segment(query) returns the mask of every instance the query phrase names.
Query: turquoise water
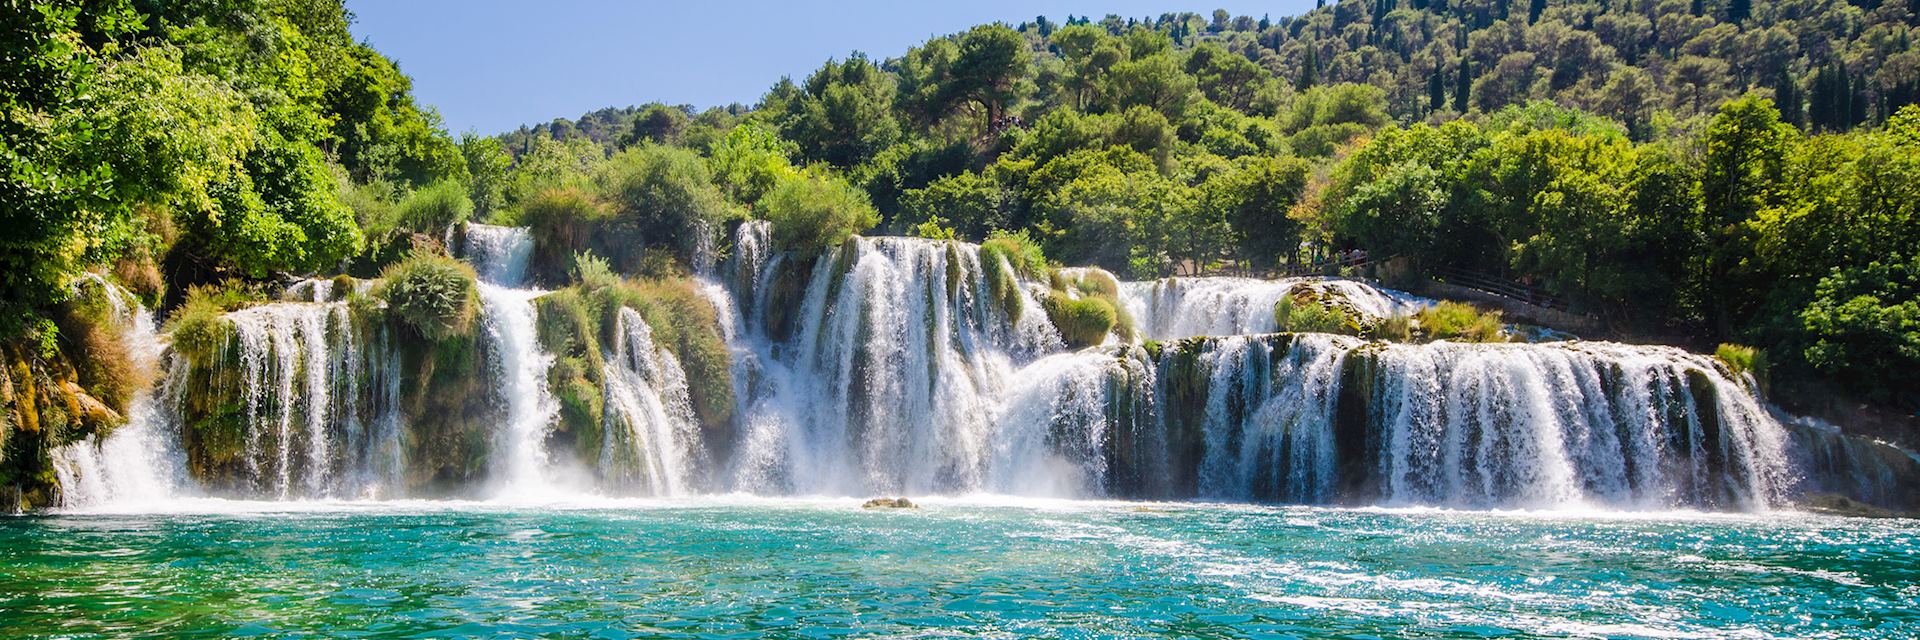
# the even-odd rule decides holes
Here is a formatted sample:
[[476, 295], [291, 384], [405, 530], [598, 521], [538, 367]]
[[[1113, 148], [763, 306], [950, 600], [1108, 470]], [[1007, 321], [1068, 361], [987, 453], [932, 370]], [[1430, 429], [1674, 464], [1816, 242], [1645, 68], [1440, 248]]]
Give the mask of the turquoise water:
[[814, 637], [870, 636], [1493, 637], [1503, 636], [1912, 637], [1920, 633], [1919, 522], [1806, 516], [1501, 514], [1212, 505], [934, 500], [917, 511], [862, 511], [854, 500], [715, 500], [617, 503], [570, 508], [428, 503], [340, 504], [185, 503], [185, 513], [0, 518], [0, 636], [323, 636]]

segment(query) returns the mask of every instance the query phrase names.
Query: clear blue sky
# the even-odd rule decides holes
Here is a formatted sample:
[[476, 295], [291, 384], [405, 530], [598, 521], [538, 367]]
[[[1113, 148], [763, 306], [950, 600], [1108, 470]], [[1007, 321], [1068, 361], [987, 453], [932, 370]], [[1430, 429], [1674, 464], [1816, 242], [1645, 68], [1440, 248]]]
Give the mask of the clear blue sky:
[[781, 75], [801, 78], [827, 60], [860, 50], [877, 59], [896, 57], [927, 38], [995, 20], [1015, 24], [1043, 14], [1056, 21], [1075, 15], [1144, 17], [1185, 10], [1207, 15], [1219, 7], [1238, 15], [1295, 16], [1313, 7], [1311, 0], [1283, 0], [1263, 3], [1238, 0], [1068, 0], [931, 2], [916, 0], [848, 0], [837, 2], [542, 0], [533, 3], [495, 0], [347, 0], [357, 17], [353, 33], [393, 59], [413, 78], [417, 99], [440, 110], [450, 131], [490, 134], [605, 107], [657, 102], [706, 106], [755, 102]]

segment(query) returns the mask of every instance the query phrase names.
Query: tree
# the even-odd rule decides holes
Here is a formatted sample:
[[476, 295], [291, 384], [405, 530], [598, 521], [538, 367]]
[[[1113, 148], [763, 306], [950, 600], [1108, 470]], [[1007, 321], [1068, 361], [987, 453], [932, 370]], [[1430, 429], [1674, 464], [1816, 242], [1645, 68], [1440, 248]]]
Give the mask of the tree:
[[749, 122], [734, 127], [713, 148], [708, 160], [715, 181], [734, 201], [746, 204], [753, 204], [779, 183], [796, 175], [797, 171], [787, 158], [787, 144], [777, 134], [755, 123]]
[[[699, 155], [689, 150], [665, 146], [642, 144], [610, 157], [595, 179], [613, 211], [607, 236], [654, 246], [672, 247], [690, 255], [697, 247], [703, 234], [716, 233], [721, 223], [736, 215], [736, 211], [714, 185], [708, 165]], [[632, 266], [621, 254], [608, 254], [618, 265]]]
[[1312, 168], [1308, 162], [1297, 158], [1249, 157], [1233, 171], [1216, 175], [1203, 188], [1207, 202], [1231, 228], [1241, 257], [1256, 268], [1269, 269], [1283, 261], [1292, 262], [1299, 248], [1302, 224], [1288, 215], [1304, 193]]
[[1832, 377], [1867, 397], [1894, 403], [1908, 411], [1920, 406], [1920, 385], [1910, 373], [1920, 364], [1920, 257], [1911, 257], [1903, 261], [1873, 262], [1862, 268], [1838, 270], [1819, 282], [1813, 300], [1799, 315], [1799, 321], [1811, 340], [1803, 355], [1814, 370]]
[[1008, 197], [998, 183], [977, 173], [965, 172], [934, 180], [925, 188], [907, 190], [900, 198], [901, 214], [894, 225], [904, 228], [930, 221], [940, 222], [951, 227], [962, 238], [974, 241], [984, 240], [992, 231], [1009, 229]]
[[1750, 270], [1752, 245], [1747, 224], [1761, 209], [1776, 203], [1788, 147], [1797, 137], [1797, 132], [1781, 121], [1770, 100], [1751, 95], [1723, 104], [1702, 135], [1703, 165], [1700, 179], [1708, 236], [1706, 281], [1709, 285], [1709, 317], [1723, 338], [1751, 319], [1762, 299], [1756, 292], [1765, 288], [1764, 275]]
[[1453, 101], [1453, 110], [1459, 113], [1466, 113], [1471, 104], [1469, 100], [1474, 77], [1471, 71], [1471, 63], [1469, 58], [1463, 56], [1460, 61]]
[[471, 133], [461, 135], [458, 146], [466, 162], [469, 179], [469, 195], [477, 215], [484, 218], [505, 205], [508, 174], [512, 167], [512, 158], [507, 153], [499, 138], [478, 136]]
[[889, 75], [862, 55], [855, 54], [843, 62], [829, 62], [809, 77], [802, 90], [789, 101], [780, 125], [784, 137], [797, 144], [804, 159], [848, 167], [860, 164], [899, 139], [902, 130], [893, 113], [896, 82]]
[[678, 142], [689, 126], [689, 117], [684, 109], [658, 104], [652, 104], [647, 106], [633, 118], [630, 129], [621, 139], [621, 146], [628, 146], [645, 142], [657, 144], [672, 144]]

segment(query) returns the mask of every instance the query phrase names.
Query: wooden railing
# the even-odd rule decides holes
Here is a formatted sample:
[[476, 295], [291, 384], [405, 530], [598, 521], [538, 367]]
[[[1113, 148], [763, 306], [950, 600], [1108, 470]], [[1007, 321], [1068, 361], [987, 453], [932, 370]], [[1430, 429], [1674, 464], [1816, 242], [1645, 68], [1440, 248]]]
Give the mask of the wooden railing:
[[1511, 298], [1536, 306], [1561, 311], [1569, 311], [1569, 307], [1565, 300], [1558, 298], [1531, 286], [1497, 277], [1492, 275], [1443, 266], [1435, 266], [1428, 270], [1431, 275], [1440, 281]]
[[1322, 274], [1347, 268], [1362, 268], [1390, 260], [1391, 256], [1374, 257], [1369, 254], [1357, 257], [1339, 258], [1301, 265], [1290, 265], [1282, 269], [1282, 275], [1292, 277]]

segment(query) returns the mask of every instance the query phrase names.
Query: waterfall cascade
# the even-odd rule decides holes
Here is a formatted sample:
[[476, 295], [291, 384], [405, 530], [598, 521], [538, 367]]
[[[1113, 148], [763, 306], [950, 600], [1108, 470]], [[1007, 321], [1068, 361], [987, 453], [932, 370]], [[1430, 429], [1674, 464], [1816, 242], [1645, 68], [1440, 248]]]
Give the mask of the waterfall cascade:
[[1305, 290], [1332, 294], [1361, 316], [1375, 318], [1412, 313], [1432, 304], [1432, 300], [1380, 288], [1362, 281], [1336, 278], [1285, 278], [1271, 281], [1234, 277], [1176, 277], [1142, 282], [1120, 282], [1121, 300], [1148, 339], [1167, 340], [1199, 336], [1217, 336], [1261, 334], [1276, 331], [1273, 309], [1283, 296]]
[[[1754, 395], [1751, 383], [1708, 358], [1670, 348], [1573, 341], [1548, 344], [1392, 344], [1334, 335], [1273, 333], [1272, 306], [1281, 296], [1307, 286], [1371, 317], [1410, 313], [1431, 302], [1354, 280], [1195, 278], [1120, 283], [1120, 296], [1148, 341], [1068, 351], [1041, 303], [1050, 290], [962, 242], [858, 237], [812, 258], [774, 252], [765, 222], [739, 224], [723, 260], [703, 246], [695, 290], [714, 310], [729, 359], [734, 412], [720, 423], [702, 423], [683, 362], [635, 308], [615, 308], [598, 352], [595, 492], [668, 496], [713, 491], [815, 494], [996, 492], [1005, 494], [1514, 508], [1766, 508], [1813, 489], [1885, 501], [1920, 463], [1828, 433], [1782, 427]], [[307, 280], [280, 301], [228, 313], [233, 336], [215, 367], [200, 371], [152, 346], [142, 365], [166, 371], [161, 383], [136, 398], [128, 427], [57, 453], [69, 506], [145, 499], [204, 488], [260, 498], [396, 496], [421, 483], [407, 453], [446, 434], [422, 434], [402, 420], [402, 353], [386, 323], [360, 322], [330, 280]], [[568, 495], [566, 448], [553, 446], [560, 407], [548, 377], [557, 356], [543, 352], [534, 300], [547, 292], [525, 286], [532, 241], [525, 229], [468, 225], [464, 253], [481, 275], [483, 335], [478, 340], [497, 406], [482, 454], [494, 497], [531, 500]], [[159, 345], [150, 319], [130, 301], [126, 324], [131, 344]], [[239, 438], [225, 457], [205, 453], [206, 425], [232, 425]]]
[[482, 279], [479, 285], [483, 319], [498, 382], [497, 389], [505, 403], [506, 419], [495, 435], [493, 463], [497, 496], [517, 498], [537, 498], [553, 493], [546, 439], [559, 409], [548, 387], [547, 372], [552, 363], [551, 356], [541, 351], [537, 335], [538, 316], [532, 301], [546, 292], [523, 287], [533, 249], [531, 234], [524, 228], [469, 224], [466, 231], [466, 253]]
[[[121, 502], [149, 501], [166, 497], [179, 486], [185, 473], [177, 436], [161, 405], [171, 397], [169, 387], [148, 387], [137, 389], [128, 409], [127, 423], [103, 437], [96, 435], [58, 449], [52, 455], [64, 506], [76, 507]], [[97, 275], [88, 273], [82, 280], [86, 285], [98, 287], [127, 343], [136, 375], [143, 379], [156, 379], [159, 368], [167, 365], [163, 356], [165, 344], [156, 329], [153, 317], [135, 295]]]
[[682, 495], [693, 487], [695, 463], [702, 454], [698, 421], [693, 411], [685, 374], [673, 353], [655, 345], [649, 325], [632, 309], [623, 308], [618, 311], [614, 352], [605, 367], [606, 433], [601, 459], [601, 476], [622, 484], [635, 485], [653, 495]]

